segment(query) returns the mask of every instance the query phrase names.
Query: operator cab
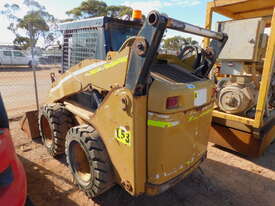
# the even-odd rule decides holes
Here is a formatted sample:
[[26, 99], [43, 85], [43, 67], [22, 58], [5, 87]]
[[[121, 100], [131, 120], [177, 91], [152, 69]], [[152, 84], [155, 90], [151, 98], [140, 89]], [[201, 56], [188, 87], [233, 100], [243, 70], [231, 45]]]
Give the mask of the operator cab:
[[[59, 25], [59, 29], [63, 32], [63, 42], [62, 74], [71, 67], [86, 59], [100, 59], [105, 60], [106, 56], [109, 51], [118, 51], [126, 40], [131, 37], [136, 36], [142, 27], [142, 21], [134, 21], [124, 20], [105, 16], [103, 17], [98, 17], [63, 23]], [[157, 60], [163, 64], [164, 60], [169, 64], [174, 64], [182, 67], [190, 71], [195, 71], [195, 70], [199, 64], [200, 66], [204, 56], [203, 50], [198, 46], [185, 45], [178, 53], [178, 55], [168, 54], [160, 50]]]
[[127, 21], [115, 18], [109, 17], [100, 17], [90, 18], [82, 20], [63, 23], [59, 25], [59, 29], [63, 32], [63, 43], [62, 74], [66, 71], [71, 67], [77, 64], [86, 59], [99, 59], [106, 60], [106, 54], [110, 51], [118, 51], [123, 43], [130, 37], [138, 35], [137, 34], [143, 25], [137, 21]]
[[[64, 23], [59, 25], [64, 34], [63, 53], [63, 58], [62, 73], [63, 73], [73, 66], [78, 64], [84, 60], [93, 59], [106, 60], [106, 56], [109, 51], [117, 51], [121, 50], [125, 42], [131, 42], [130, 38], [136, 36], [140, 35], [141, 29], [143, 25], [141, 21], [131, 21], [108, 17], [97, 17]], [[164, 81], [172, 83], [188, 83], [200, 81], [205, 77], [211, 62], [211, 58], [207, 52], [198, 46], [186, 44], [178, 51], [173, 51], [172, 53], [162, 50], [158, 47], [156, 56], [152, 60], [153, 62], [149, 70], [152, 82], [155, 81]], [[94, 90], [80, 92], [71, 96], [70, 99], [75, 101], [95, 112], [103, 100], [106, 94], [102, 95]]]

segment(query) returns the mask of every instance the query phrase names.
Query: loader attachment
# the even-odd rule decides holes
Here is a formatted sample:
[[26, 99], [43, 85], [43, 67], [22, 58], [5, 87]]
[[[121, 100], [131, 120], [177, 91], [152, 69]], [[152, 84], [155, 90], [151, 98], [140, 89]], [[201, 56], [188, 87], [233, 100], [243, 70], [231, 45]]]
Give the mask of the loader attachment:
[[38, 121], [38, 111], [36, 110], [32, 110], [34, 111], [29, 111], [25, 113], [20, 122], [20, 127], [23, 132], [29, 137], [32, 139], [40, 137]]

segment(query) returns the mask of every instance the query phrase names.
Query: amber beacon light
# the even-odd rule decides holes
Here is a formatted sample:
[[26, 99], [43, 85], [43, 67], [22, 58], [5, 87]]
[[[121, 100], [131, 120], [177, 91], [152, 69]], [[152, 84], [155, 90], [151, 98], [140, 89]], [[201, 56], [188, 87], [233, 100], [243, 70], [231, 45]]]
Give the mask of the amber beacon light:
[[135, 20], [141, 20], [142, 18], [142, 11], [140, 10], [133, 10], [132, 15], [132, 19]]

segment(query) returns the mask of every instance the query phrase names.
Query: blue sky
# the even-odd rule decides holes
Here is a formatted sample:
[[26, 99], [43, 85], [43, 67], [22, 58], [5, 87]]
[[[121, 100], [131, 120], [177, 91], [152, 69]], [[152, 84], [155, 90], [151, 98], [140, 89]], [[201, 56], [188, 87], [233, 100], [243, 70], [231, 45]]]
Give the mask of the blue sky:
[[[124, 5], [129, 6], [135, 9], [140, 9], [145, 14], [154, 9], [158, 10], [167, 14], [171, 17], [194, 24], [200, 26], [204, 26], [205, 18], [206, 5], [209, 0], [154, 0], [150, 1], [142, 0], [137, 0], [133, 1], [127, 0], [104, 0], [109, 5]], [[79, 5], [83, 1], [79, 0], [38, 0], [38, 2], [45, 6], [47, 10], [57, 18], [66, 18], [67, 16], [65, 12]], [[8, 26], [8, 22], [6, 18], [0, 15], [0, 28], [1, 34], [0, 43], [9, 43], [13, 41], [14, 35], [9, 31], [5, 28]], [[22, 5], [22, 0], [0, 0], [0, 9], [3, 9], [3, 5], [6, 3], [16, 3]], [[25, 11], [24, 7], [23, 10], [17, 13], [19, 16], [23, 16]], [[225, 20], [219, 16], [215, 16], [214, 21], [221, 20]], [[169, 32], [168, 36], [177, 35], [178, 33], [173, 32]], [[194, 37], [196, 40], [200, 40], [200, 38]]]

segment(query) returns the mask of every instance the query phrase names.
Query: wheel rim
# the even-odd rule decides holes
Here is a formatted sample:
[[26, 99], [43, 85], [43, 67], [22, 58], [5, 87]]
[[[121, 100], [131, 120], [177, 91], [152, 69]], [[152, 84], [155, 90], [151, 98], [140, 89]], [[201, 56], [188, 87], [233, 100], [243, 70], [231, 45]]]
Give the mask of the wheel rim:
[[84, 184], [89, 184], [90, 181], [92, 177], [92, 173], [90, 167], [86, 152], [84, 150], [80, 144], [78, 142], [74, 141], [72, 142], [71, 143], [69, 149], [69, 155], [72, 168], [73, 169], [75, 174], [80, 181]]
[[46, 147], [50, 148], [52, 146], [53, 142], [53, 138], [51, 128], [49, 122], [45, 116], [43, 115], [41, 118], [41, 123], [42, 131], [44, 142], [46, 146]]

